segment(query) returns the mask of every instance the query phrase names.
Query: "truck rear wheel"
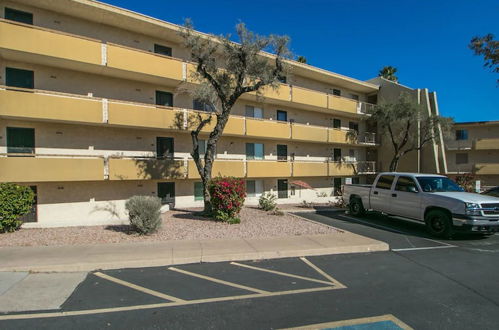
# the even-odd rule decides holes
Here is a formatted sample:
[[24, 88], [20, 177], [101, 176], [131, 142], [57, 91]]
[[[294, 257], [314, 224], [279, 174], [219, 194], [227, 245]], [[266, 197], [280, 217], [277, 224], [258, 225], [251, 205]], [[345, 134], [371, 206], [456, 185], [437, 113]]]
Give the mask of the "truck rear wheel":
[[349, 204], [349, 208], [350, 212], [353, 216], [361, 216], [365, 214], [365, 210], [363, 206], [362, 200], [359, 198], [352, 198]]
[[448, 214], [441, 210], [433, 210], [428, 212], [425, 218], [426, 227], [431, 235], [442, 238], [451, 238], [453, 233], [452, 222]]

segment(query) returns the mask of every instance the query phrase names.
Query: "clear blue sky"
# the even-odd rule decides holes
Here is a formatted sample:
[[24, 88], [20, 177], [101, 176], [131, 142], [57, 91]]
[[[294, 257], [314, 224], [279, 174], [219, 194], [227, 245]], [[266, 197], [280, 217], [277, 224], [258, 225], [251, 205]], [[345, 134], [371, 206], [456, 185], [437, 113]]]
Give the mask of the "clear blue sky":
[[249, 29], [260, 34], [287, 34], [291, 39], [291, 48], [294, 54], [306, 56], [309, 64], [362, 80], [366, 80], [376, 76], [380, 68], [386, 65], [397, 66], [399, 80], [402, 84], [416, 88], [425, 88], [437, 92], [441, 114], [453, 117], [458, 121], [499, 120], [499, 87], [496, 82], [499, 75], [483, 67], [483, 59], [472, 54], [467, 45], [472, 36], [493, 33], [499, 38], [499, 1], [485, 0], [453, 1], [417, 0], [302, 0], [298, 1], [256, 0], [250, 1], [216, 0], [145, 1], [131, 0], [103, 0], [105, 2], [174, 23], [182, 24], [185, 18], [191, 18], [197, 30], [209, 33], [222, 34], [234, 32], [234, 26], [240, 21], [246, 23]]

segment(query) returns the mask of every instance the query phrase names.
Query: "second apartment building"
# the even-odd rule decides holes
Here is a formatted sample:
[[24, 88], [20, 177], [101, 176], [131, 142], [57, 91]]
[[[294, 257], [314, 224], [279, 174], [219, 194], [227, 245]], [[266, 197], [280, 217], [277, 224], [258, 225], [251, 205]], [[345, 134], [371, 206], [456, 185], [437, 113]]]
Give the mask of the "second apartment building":
[[[3, 17], [0, 21], [0, 181], [29, 185], [37, 193], [37, 203], [28, 219], [28, 226], [62, 226], [118, 222], [125, 219], [124, 202], [133, 195], [152, 195], [161, 197], [163, 202], [180, 207], [202, 206], [202, 194], [198, 172], [189, 154], [192, 148], [189, 133], [196, 112], [209, 117], [209, 110], [186, 94], [178, 93], [178, 86], [187, 80], [194, 65], [188, 61], [186, 50], [180, 46], [175, 25], [94, 1], [18, 1], [0, 1]], [[282, 204], [331, 198], [345, 181], [364, 182], [365, 175], [375, 173], [376, 147], [375, 129], [367, 127], [364, 120], [376, 99], [378, 86], [292, 61], [293, 72], [277, 90], [265, 90], [263, 101], [250, 94], [243, 96], [236, 105], [218, 147], [213, 174], [245, 178], [247, 185], [248, 203], [255, 203], [263, 192], [274, 192]], [[355, 131], [358, 138], [350, 139], [348, 131]]]

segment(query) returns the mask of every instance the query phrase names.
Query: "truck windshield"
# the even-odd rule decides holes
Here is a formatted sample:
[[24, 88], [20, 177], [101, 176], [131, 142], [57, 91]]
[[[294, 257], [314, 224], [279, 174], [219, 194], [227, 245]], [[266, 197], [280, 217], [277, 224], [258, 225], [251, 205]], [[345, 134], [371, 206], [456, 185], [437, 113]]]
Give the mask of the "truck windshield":
[[446, 177], [416, 177], [421, 187], [424, 192], [460, 192], [464, 191], [460, 186], [450, 179]]

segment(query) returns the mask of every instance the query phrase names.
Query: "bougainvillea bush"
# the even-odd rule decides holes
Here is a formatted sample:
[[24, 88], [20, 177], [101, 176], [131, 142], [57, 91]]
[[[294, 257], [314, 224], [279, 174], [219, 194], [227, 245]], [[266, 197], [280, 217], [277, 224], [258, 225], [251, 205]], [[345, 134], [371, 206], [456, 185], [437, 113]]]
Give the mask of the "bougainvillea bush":
[[232, 177], [219, 177], [211, 180], [209, 187], [210, 196], [211, 198], [212, 210], [214, 218], [218, 220], [234, 224], [235, 223], [240, 223], [239, 214], [244, 203], [246, 195], [245, 181], [241, 179]]

